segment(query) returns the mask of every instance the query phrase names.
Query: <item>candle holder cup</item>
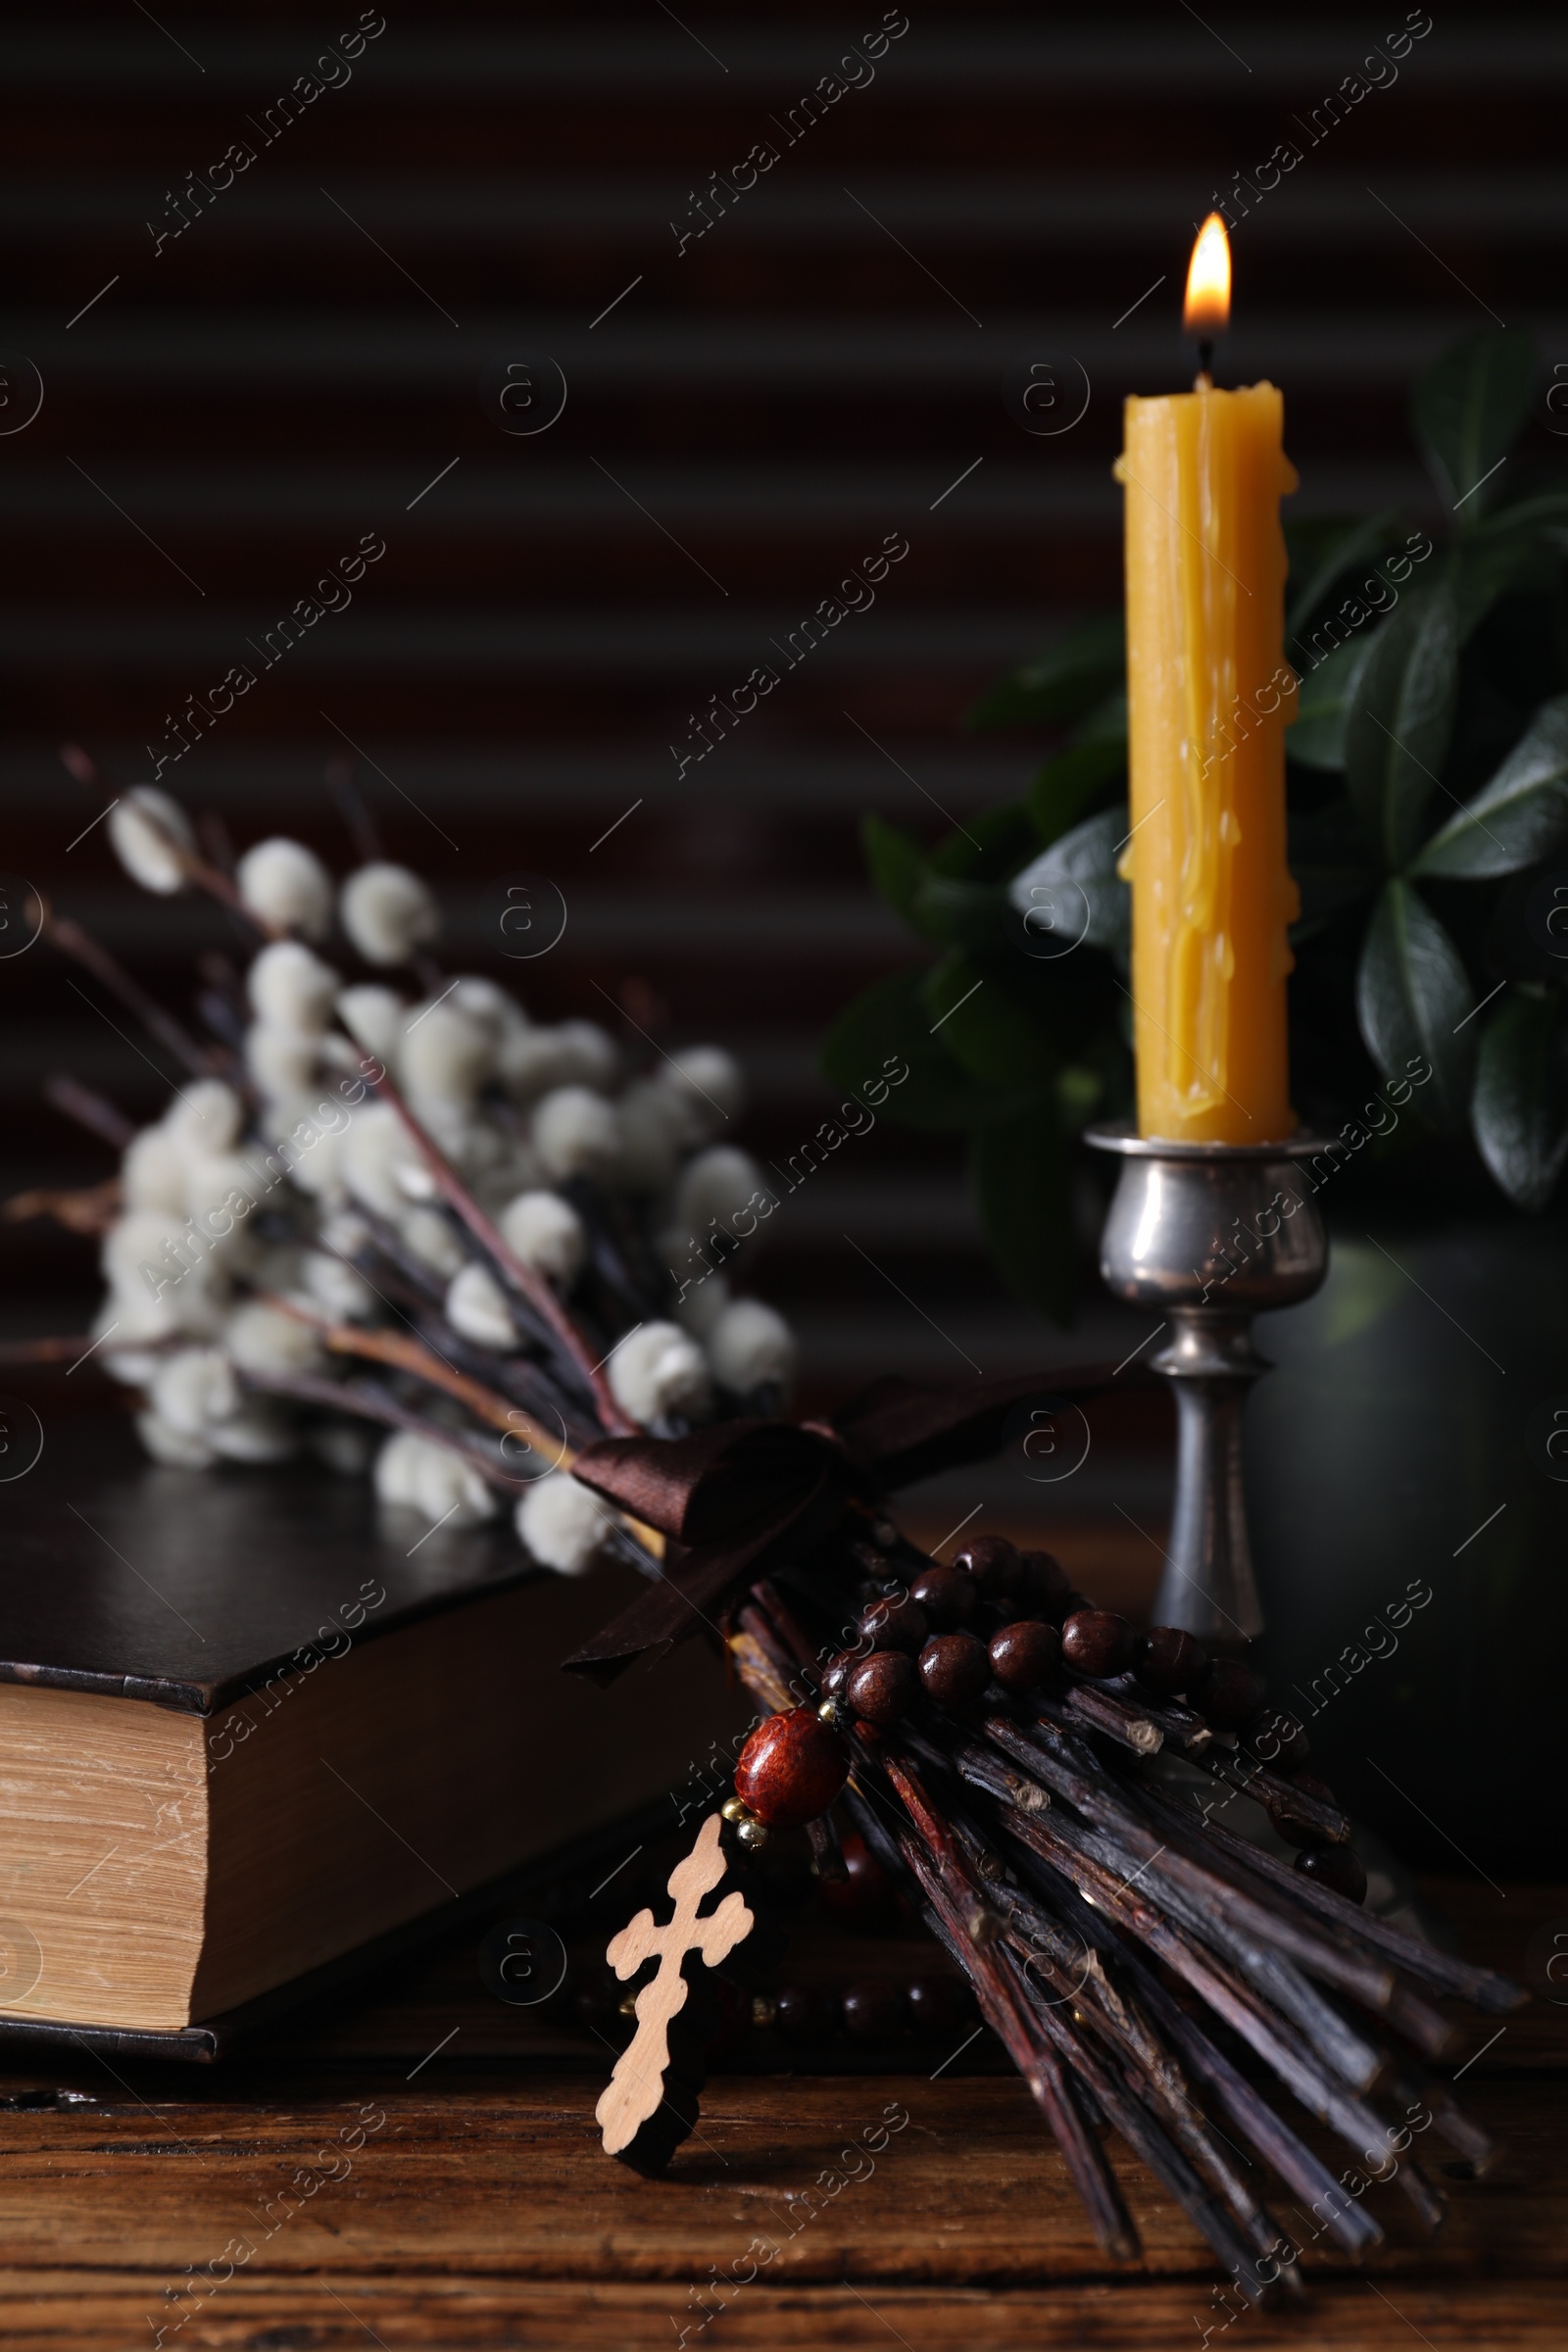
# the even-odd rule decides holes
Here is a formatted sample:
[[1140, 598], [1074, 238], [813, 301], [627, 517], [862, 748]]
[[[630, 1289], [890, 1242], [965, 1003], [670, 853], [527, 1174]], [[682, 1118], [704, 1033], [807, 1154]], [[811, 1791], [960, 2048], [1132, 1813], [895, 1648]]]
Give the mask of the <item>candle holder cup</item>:
[[1249, 1389], [1271, 1366], [1251, 1343], [1252, 1316], [1298, 1302], [1318, 1290], [1327, 1268], [1328, 1245], [1321, 1217], [1296, 1163], [1332, 1148], [1307, 1135], [1260, 1147], [1171, 1143], [1109, 1126], [1091, 1129], [1085, 1139], [1095, 1148], [1122, 1155], [1123, 1165], [1102, 1237], [1101, 1271], [1113, 1295], [1164, 1314], [1167, 1339], [1150, 1366], [1171, 1383], [1178, 1411], [1177, 1475], [1170, 1544], [1153, 1618], [1220, 1646], [1255, 1639], [1263, 1623], [1251, 1562], [1242, 1478], [1241, 1427]]

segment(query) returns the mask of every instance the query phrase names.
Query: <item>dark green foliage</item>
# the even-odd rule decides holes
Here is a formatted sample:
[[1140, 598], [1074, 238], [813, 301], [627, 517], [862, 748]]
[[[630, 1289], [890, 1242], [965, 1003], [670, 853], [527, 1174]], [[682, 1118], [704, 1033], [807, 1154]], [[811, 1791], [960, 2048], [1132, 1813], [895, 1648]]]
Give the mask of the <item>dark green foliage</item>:
[[[1529, 406], [1535, 359], [1525, 336], [1475, 334], [1440, 358], [1415, 387], [1411, 423], [1453, 525], [1439, 547], [1397, 514], [1289, 522], [1288, 654], [1301, 676], [1298, 717], [1288, 736], [1292, 867], [1302, 892], [1291, 995], [1293, 1080], [1302, 1120], [1329, 1133], [1355, 1114], [1370, 1088], [1420, 1069], [1396, 1148], [1403, 1181], [1420, 1168], [1420, 1135], [1454, 1137], [1518, 1209], [1544, 1208], [1568, 1162], [1568, 959], [1541, 930], [1553, 880], [1568, 881], [1568, 488], [1520, 479], [1510, 452]], [[1127, 890], [1114, 869], [1127, 830], [1124, 621], [1114, 612], [1086, 621], [981, 700], [969, 726], [1056, 729], [1058, 743], [1023, 798], [955, 830], [933, 850], [876, 817], [866, 821], [866, 854], [879, 892], [938, 960], [875, 984], [838, 1019], [824, 1050], [828, 1074], [848, 1086], [897, 1052], [911, 1068], [887, 1109], [913, 1125], [966, 1131], [977, 1197], [996, 1256], [1022, 1298], [1066, 1320], [1080, 1270], [1070, 1200], [1076, 1139], [1091, 1118], [1125, 1115], [1132, 1103]]]

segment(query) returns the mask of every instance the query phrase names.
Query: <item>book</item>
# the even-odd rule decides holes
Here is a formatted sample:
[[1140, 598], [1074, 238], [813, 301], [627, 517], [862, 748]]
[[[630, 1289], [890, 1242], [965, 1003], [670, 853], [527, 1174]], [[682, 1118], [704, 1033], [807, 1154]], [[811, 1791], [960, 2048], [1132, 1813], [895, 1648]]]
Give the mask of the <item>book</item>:
[[428, 1528], [415, 1515], [379, 1504], [367, 1482], [302, 1463], [195, 1473], [146, 1463], [126, 1423], [85, 1417], [50, 1428], [35, 1468], [0, 1488], [0, 2027], [195, 2040], [200, 2055], [217, 2045], [202, 2022], [241, 2014], [292, 1984], [325, 1981], [351, 1953], [383, 1950], [412, 1923], [445, 1917], [533, 1862], [667, 1796], [671, 1822], [699, 1757], [746, 1718], [704, 1643], [684, 1643], [609, 1694], [561, 1670], [561, 1661], [641, 1589], [637, 1570], [613, 1564], [568, 1579], [535, 1569], [505, 1521], [482, 1529]]

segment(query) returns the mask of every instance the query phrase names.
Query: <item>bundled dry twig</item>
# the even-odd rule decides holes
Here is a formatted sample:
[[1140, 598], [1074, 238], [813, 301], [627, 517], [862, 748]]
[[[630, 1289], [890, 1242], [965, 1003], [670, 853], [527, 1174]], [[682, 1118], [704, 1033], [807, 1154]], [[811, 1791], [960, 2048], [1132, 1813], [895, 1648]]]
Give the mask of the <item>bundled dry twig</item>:
[[[1308, 1777], [1301, 1727], [1265, 1707], [1260, 1677], [1167, 1628], [1138, 1640], [1120, 1618], [1088, 1606], [1051, 1557], [988, 1538], [940, 1567], [884, 1526], [873, 1539], [839, 1536], [752, 1594], [734, 1618], [729, 1646], [739, 1677], [769, 1719], [743, 1751], [730, 1813], [754, 1838], [784, 1819], [807, 1772], [822, 1773], [822, 1740], [848, 1741], [839, 1806], [958, 1966], [1044, 2115], [1107, 2255], [1135, 2258], [1138, 2236], [1094, 2126], [1108, 2123], [1178, 2201], [1250, 2301], [1298, 2287], [1300, 2240], [1322, 2233], [1357, 2256], [1383, 2235], [1359, 2197], [1369, 2179], [1396, 2179], [1429, 2229], [1442, 2221], [1444, 2198], [1411, 2151], [1413, 2133], [1431, 2128], [1477, 2173], [1494, 2160], [1493, 2144], [1395, 2042], [1434, 2059], [1452, 2051], [1456, 2031], [1430, 1996], [1448, 1995], [1500, 2015], [1527, 1997], [1506, 1979], [1460, 1962], [1358, 1908], [1366, 1883], [1332, 1792]], [[1336, 2177], [1249, 2077], [1258, 2067], [1367, 2168]], [[1297, 1851], [1294, 1867], [1212, 1817], [1244, 1789]], [[1214, 1804], [1198, 1805], [1157, 1761], [1165, 1745], [1213, 1779]], [[1315, 2218], [1315, 2230], [1287, 2230], [1264, 2201], [1268, 2175]], [[847, 1583], [860, 1578], [852, 1646], [843, 1648]], [[1386, 2093], [1403, 2106], [1392, 2123], [1374, 2102]]]

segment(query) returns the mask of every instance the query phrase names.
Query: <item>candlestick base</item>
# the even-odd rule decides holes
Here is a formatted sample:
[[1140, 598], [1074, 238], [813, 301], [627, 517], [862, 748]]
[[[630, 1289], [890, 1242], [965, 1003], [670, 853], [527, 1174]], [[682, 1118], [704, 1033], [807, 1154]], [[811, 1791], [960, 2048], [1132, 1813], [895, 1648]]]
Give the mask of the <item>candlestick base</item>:
[[1163, 1313], [1165, 1343], [1150, 1364], [1172, 1384], [1178, 1412], [1177, 1477], [1170, 1544], [1153, 1619], [1217, 1643], [1251, 1641], [1264, 1624], [1252, 1568], [1242, 1481], [1241, 1427], [1250, 1385], [1272, 1367], [1251, 1344], [1252, 1316], [1300, 1301], [1317, 1290], [1326, 1272], [1329, 1247], [1310, 1184], [1294, 1163], [1331, 1150], [1324, 1140], [1306, 1136], [1258, 1147], [1169, 1143], [1111, 1126], [1089, 1129], [1089, 1145], [1123, 1155], [1124, 1163], [1102, 1237], [1101, 1274], [1113, 1295]]

